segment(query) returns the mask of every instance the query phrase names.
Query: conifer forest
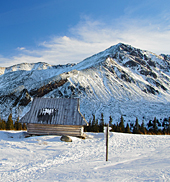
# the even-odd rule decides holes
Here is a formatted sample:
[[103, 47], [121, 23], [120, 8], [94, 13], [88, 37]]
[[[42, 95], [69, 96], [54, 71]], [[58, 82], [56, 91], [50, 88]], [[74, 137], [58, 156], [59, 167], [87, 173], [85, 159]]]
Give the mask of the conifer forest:
[[[92, 121], [91, 118], [88, 122], [88, 126], [84, 126], [84, 131], [87, 132], [103, 132], [103, 129], [105, 125], [106, 127], [108, 122], [109, 124], [109, 125], [112, 129], [109, 131], [114, 132], [128, 133], [135, 134], [142, 134], [161, 135], [169, 135], [170, 133], [170, 117], [158, 120], [156, 117], [152, 120], [149, 120], [147, 124], [144, 123], [144, 121], [140, 122], [139, 122], [137, 117], [135, 123], [133, 122], [127, 121], [129, 122], [125, 122], [123, 116], [120, 117], [119, 122], [113, 124], [113, 120], [111, 116], [109, 116], [109, 121], [104, 122], [104, 117], [103, 113], [101, 113], [101, 117], [100, 119], [96, 119], [95, 115], [92, 115]], [[0, 130], [27, 130], [27, 127], [25, 123], [20, 124], [19, 119], [18, 117], [16, 121], [13, 121], [12, 116], [12, 114], [11, 113], [8, 117], [7, 121], [0, 119]]]
[[[149, 120], [147, 124], [144, 123], [144, 121], [140, 122], [141, 123], [140, 125], [137, 117], [135, 123], [130, 121], [125, 123], [123, 116], [120, 117], [120, 121], [116, 123], [113, 124], [113, 121], [111, 115], [109, 118], [109, 125], [112, 129], [110, 130], [113, 132], [130, 133], [135, 134], [144, 134], [159, 135], [163, 135], [170, 134], [170, 116], [169, 118], [165, 118], [162, 120], [160, 119], [159, 121], [156, 117], [152, 120]], [[100, 120], [96, 119], [94, 114], [92, 120], [93, 121], [89, 120], [89, 125], [87, 126], [85, 126], [85, 132], [103, 132], [103, 127], [106, 126], [106, 122], [105, 124], [103, 113], [101, 113], [101, 117]]]

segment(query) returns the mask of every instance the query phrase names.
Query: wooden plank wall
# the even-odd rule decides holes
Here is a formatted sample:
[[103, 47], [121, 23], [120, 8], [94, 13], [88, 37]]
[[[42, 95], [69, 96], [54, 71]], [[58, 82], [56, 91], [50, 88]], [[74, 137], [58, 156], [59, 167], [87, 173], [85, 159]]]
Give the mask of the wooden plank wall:
[[77, 136], [83, 136], [83, 126], [73, 125], [54, 125], [42, 124], [38, 124], [28, 123], [27, 126], [27, 132], [32, 135], [60, 135]]

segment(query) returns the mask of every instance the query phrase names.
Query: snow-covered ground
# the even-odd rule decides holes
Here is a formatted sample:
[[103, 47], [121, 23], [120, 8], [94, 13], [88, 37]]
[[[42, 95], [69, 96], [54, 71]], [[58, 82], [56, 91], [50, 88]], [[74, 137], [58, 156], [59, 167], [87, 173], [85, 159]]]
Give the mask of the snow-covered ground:
[[60, 141], [60, 136], [41, 136], [26, 138], [24, 138], [24, 132], [8, 131], [0, 131], [0, 181], [37, 181], [43, 182], [48, 181], [90, 181], [138, 181], [170, 181], [170, 136], [137, 135], [116, 133], [110, 133], [109, 142], [109, 161], [105, 162], [105, 141], [103, 133], [87, 133], [89, 137], [85, 140], [73, 137], [72, 138], [73, 142], [69, 143]]

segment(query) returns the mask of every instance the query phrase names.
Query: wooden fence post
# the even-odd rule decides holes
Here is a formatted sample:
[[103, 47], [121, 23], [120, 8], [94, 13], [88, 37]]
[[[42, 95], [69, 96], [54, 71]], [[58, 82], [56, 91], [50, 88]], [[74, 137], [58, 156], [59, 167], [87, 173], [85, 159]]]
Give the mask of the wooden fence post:
[[109, 132], [109, 124], [107, 125], [106, 134], [106, 161], [108, 161], [108, 146]]

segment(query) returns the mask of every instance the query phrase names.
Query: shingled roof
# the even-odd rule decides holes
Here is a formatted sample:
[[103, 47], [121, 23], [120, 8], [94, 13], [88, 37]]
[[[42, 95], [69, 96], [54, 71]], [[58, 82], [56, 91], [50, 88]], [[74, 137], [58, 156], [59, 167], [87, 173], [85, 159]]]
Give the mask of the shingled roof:
[[30, 110], [25, 116], [21, 118], [20, 122], [23, 123], [30, 123], [45, 124], [49, 124], [68, 125], [85, 125], [89, 124], [87, 122], [80, 112], [79, 105], [79, 99], [77, 98], [35, 98], [32, 104], [32, 106]]

